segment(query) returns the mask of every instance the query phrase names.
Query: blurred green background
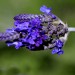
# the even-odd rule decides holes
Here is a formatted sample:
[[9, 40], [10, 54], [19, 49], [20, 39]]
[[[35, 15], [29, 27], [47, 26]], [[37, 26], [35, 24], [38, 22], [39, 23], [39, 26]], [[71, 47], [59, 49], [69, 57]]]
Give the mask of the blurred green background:
[[[71, 32], [68, 37], [68, 39], [64, 47], [64, 49], [63, 47], [65, 53], [64, 54], [60, 56], [56, 55], [52, 55], [50, 50], [42, 51], [37, 51], [33, 52], [32, 50], [32, 52], [26, 49], [27, 48], [22, 48], [18, 50], [14, 49], [16, 48], [11, 47], [7, 47], [5, 43], [4, 42], [0, 42], [0, 75], [75, 75], [75, 33], [73, 32]], [[49, 7], [52, 7], [53, 11], [51, 11], [59, 17], [66, 23], [67, 22], [69, 26], [74, 27], [75, 27], [75, 1], [73, 0], [0, 0], [0, 32], [4, 32], [7, 28], [11, 28], [13, 25], [13, 21], [14, 23], [13, 17], [18, 14], [25, 13], [38, 14], [42, 13], [39, 10], [39, 8], [43, 5], [45, 5]]]

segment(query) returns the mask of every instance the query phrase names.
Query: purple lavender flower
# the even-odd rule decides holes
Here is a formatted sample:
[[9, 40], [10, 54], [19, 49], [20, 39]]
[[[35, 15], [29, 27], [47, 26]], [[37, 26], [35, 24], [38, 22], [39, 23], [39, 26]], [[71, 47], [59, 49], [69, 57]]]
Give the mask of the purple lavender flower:
[[34, 50], [35, 52], [37, 48], [39, 50], [42, 49], [40, 50], [48, 49], [52, 49], [52, 54], [56, 54], [60, 55], [64, 53], [64, 51], [62, 49], [66, 40], [69, 31], [75, 31], [75, 28], [68, 28], [66, 24], [65, 24], [56, 16], [50, 11], [53, 9], [49, 8], [45, 7], [47, 6], [43, 6], [40, 8], [40, 12], [41, 10], [44, 14], [39, 15], [29, 14], [20, 14], [14, 17], [14, 27], [10, 29], [7, 29], [5, 33], [0, 33], [0, 40], [6, 41], [6, 44], [9, 46], [13, 46], [17, 49], [22, 48], [20, 47], [25, 47], [29, 49], [30, 50]]
[[[51, 37], [49, 33], [54, 32], [55, 32], [55, 28], [52, 32], [52, 29], [50, 32], [47, 28], [48, 25], [46, 26], [44, 26], [42, 22], [44, 21], [42, 21], [43, 17], [43, 15], [41, 19], [41, 15], [39, 18], [38, 16], [36, 17], [33, 15], [32, 14], [30, 19], [28, 15], [23, 16], [23, 18], [22, 15], [19, 15], [19, 17], [17, 16], [14, 18], [15, 22], [14, 23], [16, 27], [15, 26], [15, 31], [19, 31], [21, 34], [25, 33], [25, 37], [20, 38], [21, 41], [22, 39], [22, 44], [23, 44], [28, 48], [32, 50], [40, 47], [41, 46], [48, 45], [48, 43], [52, 43], [52, 41]], [[55, 15], [51, 13], [51, 8], [47, 8], [46, 6], [42, 6], [40, 9], [40, 11], [41, 11], [46, 14], [49, 14], [47, 15], [51, 17], [49, 18], [56, 19], [56, 16]], [[59, 40], [56, 40], [56, 45], [52, 47], [56, 47], [59, 48], [60, 51], [60, 48], [62, 48], [63, 44], [64, 43]], [[52, 50], [56, 52], [51, 54], [56, 54], [54, 53], [58, 54], [59, 51], [57, 53], [56, 50]], [[21, 21], [22, 19], [24, 20], [21, 24]], [[43, 26], [45, 28], [46, 27], [46, 30], [43, 29]], [[50, 23], [49, 26], [50, 28]], [[21, 16], [22, 18], [21, 20]], [[28, 19], [30, 20], [27, 20]]]

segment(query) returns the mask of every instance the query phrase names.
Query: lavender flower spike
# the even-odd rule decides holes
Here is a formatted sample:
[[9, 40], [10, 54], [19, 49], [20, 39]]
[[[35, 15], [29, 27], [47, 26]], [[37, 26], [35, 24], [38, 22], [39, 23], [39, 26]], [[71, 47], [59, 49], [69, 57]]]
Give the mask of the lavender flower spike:
[[49, 8], [45, 7], [47, 6], [42, 6], [40, 9], [41, 12], [42, 10], [43, 14], [37, 14], [39, 15], [35, 14], [36, 15], [32, 14], [20, 14], [15, 16], [14, 19], [14, 27], [10, 29], [7, 29], [5, 33], [0, 33], [0, 41], [5, 41], [8, 46], [13, 46], [17, 49], [22, 48], [20, 47], [25, 47], [29, 49], [30, 50], [35, 50], [33, 51], [39, 50], [43, 50], [52, 49], [51, 52], [52, 50], [52, 54], [56, 54], [60, 55], [64, 53], [64, 51], [62, 49], [67, 40], [67, 39], [69, 32], [74, 31], [75, 31], [75, 28], [71, 27], [68, 27], [68, 25], [61, 21], [57, 16], [53, 14], [51, 10], [53, 9]]

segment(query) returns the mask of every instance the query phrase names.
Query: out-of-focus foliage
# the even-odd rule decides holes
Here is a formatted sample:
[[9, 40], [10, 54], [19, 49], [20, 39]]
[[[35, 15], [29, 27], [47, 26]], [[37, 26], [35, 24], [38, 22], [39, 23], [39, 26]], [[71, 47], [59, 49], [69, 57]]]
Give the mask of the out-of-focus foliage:
[[[73, 32], [71, 32], [68, 37], [68, 39], [64, 47], [65, 53], [62, 55], [61, 56], [53, 55], [49, 52], [51, 52], [50, 50], [42, 51], [35, 51], [35, 52], [27, 50], [26, 48], [22, 48], [18, 50], [14, 49], [16, 48], [11, 47], [7, 47], [4, 42], [0, 42], [0, 75], [75, 75], [75, 40], [74, 36], [75, 38], [75, 33]], [[39, 8], [43, 5], [45, 5], [49, 7], [52, 7], [53, 11], [54, 15], [55, 14], [62, 19], [65, 23], [67, 22], [70, 27], [75, 27], [75, 1], [73, 0], [0, 0], [0, 32], [4, 32], [6, 30], [4, 29], [11, 28], [13, 25], [13, 17], [18, 14], [23, 13], [40, 14]]]

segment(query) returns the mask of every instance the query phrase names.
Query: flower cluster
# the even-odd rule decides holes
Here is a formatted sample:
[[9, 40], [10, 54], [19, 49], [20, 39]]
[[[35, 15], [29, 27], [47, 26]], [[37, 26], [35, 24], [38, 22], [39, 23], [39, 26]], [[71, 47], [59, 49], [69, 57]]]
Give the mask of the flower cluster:
[[[22, 38], [21, 36], [18, 40], [14, 40], [14, 42], [6, 41], [8, 42], [6, 42], [8, 46], [15, 45], [16, 50], [17, 49], [21, 47], [22, 46], [26, 46], [27, 48], [33, 50], [31, 49], [35, 49], [35, 48], [40, 46], [41, 44], [42, 46], [43, 41], [48, 39], [48, 37], [49, 36], [45, 35], [45, 31], [42, 30], [42, 27], [41, 22], [38, 17], [36, 18], [31, 20], [27, 22], [18, 23], [20, 22], [16, 21], [14, 22], [16, 23], [14, 23], [16, 27], [15, 26], [14, 31], [18, 32], [18, 33], [22, 34]], [[8, 31], [10, 32], [9, 29]], [[24, 33], [24, 37], [23, 35]]]
[[56, 44], [54, 49], [52, 50], [52, 54], [56, 54], [57, 52], [58, 55], [63, 54], [64, 51], [62, 50], [63, 44], [64, 43], [60, 40], [56, 40]]
[[[47, 47], [48, 50], [48, 48], [52, 49], [52, 54], [59, 54], [57, 55], [63, 54], [63, 50], [62, 49], [64, 42], [63, 41], [58, 38], [60, 37], [53, 37], [53, 33], [54, 35], [55, 31], [54, 29], [54, 33], [49, 32], [50, 30], [48, 27], [48, 25], [44, 26], [43, 24], [45, 23], [42, 23], [41, 19], [37, 16], [37, 17], [31, 19], [23, 20], [15, 20], [14, 24], [15, 26], [15, 27], [11, 29], [8, 29], [7, 32], [11, 33], [12, 32], [16, 32], [21, 35], [20, 36], [18, 39], [10, 40], [12, 41], [7, 40], [6, 42], [8, 46], [15, 46], [16, 49], [20, 49], [19, 48], [24, 46], [29, 49], [32, 50], [36, 50], [39, 49], [37, 50], [44, 49]], [[51, 11], [51, 8], [47, 8], [46, 6], [42, 6], [40, 9], [40, 11], [41, 11], [45, 14], [51, 16], [51, 17], [53, 20], [57, 18], [56, 17]], [[49, 28], [51, 24], [52, 26], [52, 22], [50, 25], [49, 23]]]

